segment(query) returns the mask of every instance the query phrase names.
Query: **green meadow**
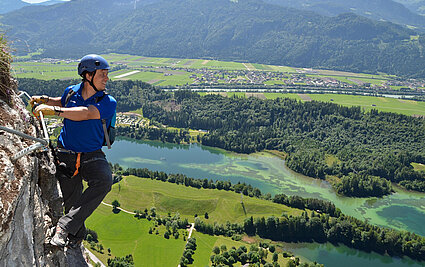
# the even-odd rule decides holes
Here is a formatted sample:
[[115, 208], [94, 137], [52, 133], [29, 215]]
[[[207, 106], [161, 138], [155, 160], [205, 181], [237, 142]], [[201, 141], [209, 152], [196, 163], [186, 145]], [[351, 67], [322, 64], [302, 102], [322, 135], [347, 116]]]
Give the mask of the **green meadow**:
[[[189, 222], [194, 222], [194, 214], [197, 214], [208, 223], [218, 222], [223, 223], [229, 221], [242, 223], [244, 219], [250, 216], [258, 217], [267, 216], [280, 216], [284, 213], [288, 215], [300, 215], [303, 211], [276, 204], [269, 201], [244, 196], [242, 199], [245, 206], [246, 215], [241, 204], [241, 194], [221, 190], [199, 189], [184, 186], [155, 180], [140, 178], [133, 176], [128, 176], [113, 186], [111, 191], [103, 201], [110, 204], [115, 199], [120, 202], [121, 208], [129, 211], [149, 209], [155, 207], [159, 216], [164, 217], [169, 213], [174, 214], [178, 212], [181, 218], [188, 218]], [[112, 212], [112, 208], [101, 204], [86, 221], [86, 226], [97, 232], [99, 241], [104, 246], [104, 252], [91, 251], [105, 263], [109, 257], [122, 257], [129, 254], [133, 255], [136, 266], [177, 266], [184, 249], [185, 243], [183, 239], [185, 229], [179, 230], [180, 236], [177, 240], [172, 237], [166, 240], [163, 236], [165, 230], [165, 226], [156, 226], [153, 234], [149, 234], [149, 229], [155, 227], [155, 223], [146, 219], [137, 219], [132, 215], [121, 211], [117, 214]], [[249, 249], [248, 243], [221, 236], [211, 236], [200, 233], [194, 232], [194, 236], [197, 241], [197, 249], [194, 256], [194, 266], [209, 266], [209, 259], [214, 246], [226, 245], [229, 250], [233, 245], [237, 248], [244, 245]], [[286, 264], [286, 260], [279, 254], [279, 263]], [[204, 218], [204, 213], [208, 211], [209, 219]], [[157, 228], [160, 234], [154, 234]], [[111, 248], [111, 255], [106, 251]], [[268, 259], [271, 263], [271, 252]]]
[[165, 215], [169, 212], [174, 213], [179, 212], [182, 218], [188, 218], [189, 221], [193, 221], [195, 214], [202, 216], [207, 212], [209, 216], [208, 221], [224, 223], [228, 221], [237, 222], [241, 223], [246, 218], [251, 216], [258, 217], [275, 215], [273, 216], [279, 216], [284, 213], [290, 215], [301, 215], [301, 210], [291, 208], [264, 200], [243, 196], [242, 198], [245, 208], [245, 212], [241, 202], [241, 195], [236, 193], [222, 190], [198, 189], [170, 183], [147, 179], [140, 178], [133, 176], [127, 176], [119, 184], [115, 184], [110, 192], [106, 197], [104, 201], [111, 204], [114, 199], [119, 201], [122, 208], [131, 211], [148, 209], [155, 207], [159, 215]]
[[363, 96], [351, 95], [329, 94], [308, 94], [312, 100], [320, 101], [331, 102], [345, 106], [361, 106], [365, 111], [369, 111], [375, 109], [380, 111], [398, 113], [408, 115], [425, 115], [425, 102], [392, 98], [384, 97]]
[[[411, 116], [412, 115], [425, 115], [425, 102], [384, 97], [362, 96], [353, 95], [331, 94], [305, 94], [313, 100], [336, 103], [345, 106], [358, 106], [362, 107], [365, 111], [369, 111], [373, 109], [380, 111], [397, 113]], [[303, 101], [299, 94], [292, 94], [270, 93], [264, 93], [265, 97], [269, 99], [274, 99], [278, 97], [285, 97], [292, 98]]]
[[[207, 235], [202, 233], [194, 232], [192, 236], [196, 238], [197, 244], [197, 249], [193, 257], [195, 263], [190, 266], [204, 267], [211, 266], [210, 260], [210, 256], [215, 254], [212, 251], [215, 246], [220, 247], [224, 244], [228, 250], [234, 247], [237, 249], [242, 246], [245, 246], [249, 252], [250, 247], [250, 243], [242, 241], [235, 241], [230, 238], [221, 236], [213, 236]], [[276, 251], [279, 253], [278, 262], [280, 266], [287, 266], [288, 258], [284, 258], [278, 246]], [[272, 262], [272, 256], [273, 254], [269, 252], [267, 258], [267, 262]], [[240, 261], [239, 263], [232, 265], [236, 267], [241, 266]], [[255, 237], [254, 239], [250, 240], [250, 242], [257, 241]]]
[[[425, 116], [425, 102], [411, 100], [390, 98], [388, 97], [361, 96], [355, 95], [331, 94], [306, 94], [284, 93], [257, 93], [256, 96], [260, 98], [263, 94], [265, 99], [290, 98], [305, 102], [313, 100], [318, 101], [329, 102], [345, 106], [360, 106], [363, 110], [368, 111], [375, 109], [384, 112], [390, 112], [402, 114], [410, 116], [415, 115], [420, 115]], [[218, 94], [224, 96], [233, 97], [235, 96], [245, 98], [248, 94], [244, 92], [221, 92], [199, 92], [200, 95], [213, 94]]]
[[166, 240], [163, 236], [165, 230], [165, 226], [159, 227], [159, 234], [149, 234], [149, 228], [154, 227], [154, 223], [145, 219], [136, 219], [133, 215], [122, 212], [116, 214], [112, 212], [112, 208], [101, 204], [96, 210], [86, 221], [86, 226], [90, 229], [97, 231], [99, 242], [104, 246], [104, 253], [100, 253], [96, 251], [92, 251], [102, 262], [106, 263], [108, 258], [107, 249], [110, 248], [112, 256], [122, 257], [129, 254], [133, 255], [136, 266], [177, 266], [184, 250], [185, 242], [182, 237], [182, 233], [179, 239], [170, 238]]

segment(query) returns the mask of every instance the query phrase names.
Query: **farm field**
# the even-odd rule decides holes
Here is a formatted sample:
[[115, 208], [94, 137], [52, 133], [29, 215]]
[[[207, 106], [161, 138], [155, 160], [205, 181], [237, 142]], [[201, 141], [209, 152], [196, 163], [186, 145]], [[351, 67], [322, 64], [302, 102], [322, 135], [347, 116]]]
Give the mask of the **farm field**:
[[165, 215], [169, 212], [173, 213], [178, 212], [182, 218], [188, 218], [189, 221], [193, 221], [195, 213], [202, 217], [207, 211], [209, 216], [208, 222], [215, 222], [224, 223], [228, 221], [242, 223], [244, 219], [251, 216], [256, 217], [279, 216], [284, 213], [290, 215], [300, 215], [303, 211], [259, 199], [243, 196], [243, 201], [245, 206], [246, 216], [241, 203], [241, 195], [236, 193], [217, 189], [213, 190], [209, 189], [197, 189], [180, 185], [153, 180], [140, 178], [133, 176], [126, 177], [118, 184], [113, 185], [111, 192], [106, 197], [104, 202], [111, 203], [116, 199], [120, 202], [122, 208], [131, 211], [149, 209], [156, 206], [157, 213], [161, 215]]
[[[180, 85], [191, 84], [194, 80], [188, 76], [196, 73], [189, 70], [206, 69], [228, 71], [236, 71], [241, 70], [278, 72], [292, 74], [305, 74], [312, 77], [332, 77], [342, 82], [354, 84], [370, 83], [380, 85], [391, 76], [383, 75], [376, 75], [326, 70], [317, 70], [294, 68], [286, 66], [280, 66], [252, 63], [246, 63], [201, 59], [158, 58], [121, 54], [111, 53], [102, 55], [111, 65], [110, 77], [114, 77], [129, 72], [146, 68], [167, 68], [190, 69], [179, 74], [159, 78], [151, 79], [152, 74], [136, 74], [124, 77], [122, 79], [139, 79], [148, 82], [152, 80], [158, 81], [157, 85], [164, 86], [171, 85], [175, 86]], [[75, 71], [78, 63], [76, 59], [74, 60], [45, 60], [42, 62], [17, 61], [12, 63], [12, 71], [17, 78], [34, 78], [47, 80], [52, 79], [68, 79], [79, 78]], [[282, 84], [283, 82], [279, 80], [269, 80], [264, 84]], [[19, 60], [28, 60], [28, 57], [18, 57]]]

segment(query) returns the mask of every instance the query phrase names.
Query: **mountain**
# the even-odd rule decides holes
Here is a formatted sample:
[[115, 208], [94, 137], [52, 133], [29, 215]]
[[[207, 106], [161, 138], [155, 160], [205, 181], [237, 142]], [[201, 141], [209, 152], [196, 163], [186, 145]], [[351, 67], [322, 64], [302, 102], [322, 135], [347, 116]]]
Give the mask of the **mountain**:
[[20, 0], [3, 0], [1, 1], [0, 10], [0, 14], [2, 14], [15, 10], [22, 8], [22, 7], [30, 5], [30, 3], [27, 3]]
[[33, 4], [29, 3], [19, 0], [0, 0], [2, 1], [2, 5], [0, 7], [0, 14], [4, 14], [21, 8], [26, 6], [43, 5], [52, 5], [69, 1], [71, 0], [51, 0], [39, 3], [35, 3]]
[[407, 8], [416, 13], [424, 16], [425, 14], [425, 0], [394, 0], [406, 6]]
[[[349, 1], [341, 0], [264, 0], [265, 2], [278, 5], [296, 8], [297, 9], [312, 11], [327, 16], [336, 16], [343, 13], [352, 12], [361, 16], [367, 17], [372, 19], [388, 21], [399, 24], [413, 26], [425, 30], [425, 17], [421, 16], [415, 12], [413, 12], [407, 8], [401, 3], [398, 1], [410, 1], [408, 0], [401, 0], [397, 1], [387, 0], [353, 0]], [[423, 2], [423, 0], [417, 0]]]
[[312, 12], [293, 9], [253, 0], [240, 0], [236, 2], [225, 0], [160, 0], [142, 1], [134, 10], [134, 1], [90, 0], [75, 0], [61, 5], [30, 7], [6, 14], [0, 20], [4, 24], [3, 29], [14, 42], [15, 50], [22, 53], [41, 48], [45, 49], [44, 56], [77, 58], [89, 52], [117, 52], [150, 56], [194, 58], [210, 58], [302, 67], [316, 67], [374, 73], [378, 71], [394, 74], [421, 77], [425, 76], [425, 59], [421, 48], [425, 43], [425, 36], [411, 38], [416, 32], [392, 23], [375, 21], [348, 12], [335, 17], [322, 16]]

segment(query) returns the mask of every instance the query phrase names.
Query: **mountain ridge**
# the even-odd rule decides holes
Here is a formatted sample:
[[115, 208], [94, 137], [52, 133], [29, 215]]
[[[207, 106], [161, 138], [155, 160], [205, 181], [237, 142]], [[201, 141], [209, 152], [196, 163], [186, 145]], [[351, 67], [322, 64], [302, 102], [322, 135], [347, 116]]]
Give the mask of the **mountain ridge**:
[[337, 16], [343, 13], [351, 12], [361, 16], [376, 20], [383, 20], [407, 26], [414, 26], [421, 29], [425, 29], [425, 18], [417, 13], [408, 9], [406, 6], [399, 2], [390, 0], [354, 0], [350, 1], [330, 0], [264, 0], [265, 2], [282, 6], [286, 6], [302, 10], [312, 11], [325, 16]]
[[[0, 21], [8, 34], [10, 39], [26, 41], [20, 44], [15, 41], [15, 48], [20, 52], [27, 52], [27, 42], [32, 50], [42, 48], [46, 50], [43, 56], [58, 57], [81, 56], [88, 52], [116, 52], [148, 56], [187, 58], [208, 58], [237, 61], [246, 61], [269, 64], [335, 69], [370, 73], [383, 72], [393, 74], [420, 77], [425, 76], [425, 72], [421, 66], [425, 65], [425, 59], [422, 52], [422, 46], [425, 42], [425, 37], [411, 38], [419, 33], [392, 23], [375, 21], [348, 12], [335, 17], [328, 17], [309, 12], [268, 4], [253, 0], [233, 2], [226, 0], [208, 1], [204, 0], [156, 1], [148, 1], [135, 9], [131, 1], [94, 0], [90, 1], [75, 0], [64, 4], [45, 7], [32, 7], [6, 14]], [[92, 13], [97, 8], [98, 12]]]

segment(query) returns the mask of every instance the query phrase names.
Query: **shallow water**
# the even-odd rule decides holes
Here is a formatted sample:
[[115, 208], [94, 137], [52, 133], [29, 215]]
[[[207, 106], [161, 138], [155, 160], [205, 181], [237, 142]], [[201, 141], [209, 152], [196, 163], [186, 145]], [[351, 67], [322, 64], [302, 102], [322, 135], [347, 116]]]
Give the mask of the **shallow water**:
[[[105, 150], [108, 160], [114, 163], [118, 163], [124, 167], [143, 168], [171, 173], [182, 173], [190, 177], [199, 178], [206, 178], [216, 180], [229, 180], [233, 183], [245, 182], [257, 187], [264, 193], [284, 193], [288, 195], [297, 195], [323, 199], [331, 201], [346, 214], [354, 216], [360, 219], [365, 219], [374, 224], [413, 232], [425, 236], [425, 228], [423, 224], [425, 220], [425, 194], [408, 192], [397, 189], [397, 193], [381, 198], [351, 198], [338, 196], [326, 181], [310, 178], [294, 172], [287, 168], [282, 159], [265, 152], [247, 155], [232, 153], [219, 149], [202, 146], [197, 144], [187, 145], [166, 144], [153, 141], [133, 141], [122, 139], [115, 142], [111, 150]], [[384, 257], [399, 265], [384, 265], [388, 266], [416, 266], [400, 260], [395, 260], [390, 257]], [[326, 251], [330, 248], [320, 245], [312, 251]], [[304, 254], [309, 255], [308, 248], [304, 247], [298, 254]], [[365, 256], [354, 250], [357, 254], [356, 258]], [[341, 249], [328, 244], [334, 248], [330, 251]], [[373, 266], [381, 266], [374, 261]], [[322, 261], [316, 261], [331, 266]], [[320, 253], [313, 258], [320, 257]], [[354, 266], [361, 266], [361, 262]]]

